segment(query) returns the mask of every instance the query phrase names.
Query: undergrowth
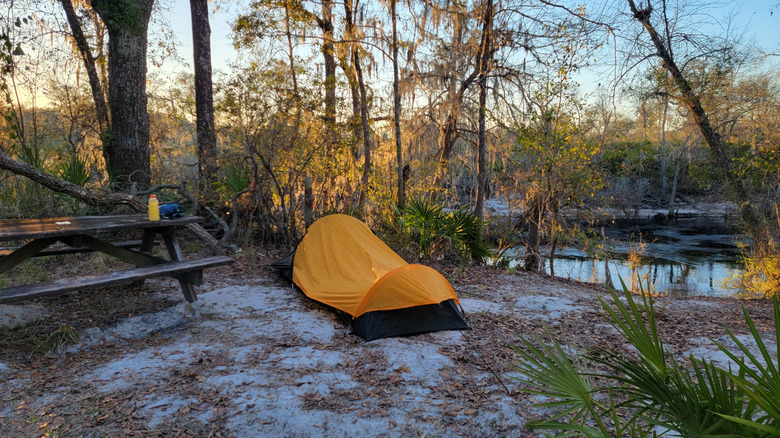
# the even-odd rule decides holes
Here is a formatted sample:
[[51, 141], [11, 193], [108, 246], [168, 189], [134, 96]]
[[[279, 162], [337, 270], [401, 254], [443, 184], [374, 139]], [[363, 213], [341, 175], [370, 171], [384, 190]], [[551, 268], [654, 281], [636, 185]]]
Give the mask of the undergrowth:
[[[520, 358], [516, 369], [529, 380], [524, 380], [529, 392], [546, 397], [547, 401], [536, 406], [556, 408], [557, 413], [545, 419], [529, 421], [528, 428], [556, 431], [562, 436], [608, 437], [613, 436], [757, 437], [780, 436], [780, 372], [776, 358], [757, 329], [749, 313], [743, 307], [744, 319], [757, 349], [756, 354], [732, 332], [728, 333], [736, 348], [715, 343], [735, 363], [734, 368], [724, 369], [707, 360], [690, 356], [688, 362], [680, 361], [665, 347], [657, 326], [653, 297], [642, 292], [640, 303], [622, 282], [623, 297], [611, 289], [611, 302], [600, 299], [602, 319], [616, 329], [634, 349], [620, 351], [603, 349], [591, 354], [579, 354], [573, 349], [561, 344], [548, 329], [546, 337], [520, 337], [520, 344], [514, 347]], [[780, 306], [776, 297], [773, 301], [775, 325], [775, 339], [780, 339]]]
[[483, 234], [484, 222], [467, 209], [445, 211], [443, 205], [435, 202], [423, 199], [410, 199], [406, 207], [399, 212], [401, 231], [409, 236], [410, 240], [416, 244], [420, 256], [425, 258], [450, 251], [465, 259], [469, 259], [482, 263], [494, 253], [486, 243]]

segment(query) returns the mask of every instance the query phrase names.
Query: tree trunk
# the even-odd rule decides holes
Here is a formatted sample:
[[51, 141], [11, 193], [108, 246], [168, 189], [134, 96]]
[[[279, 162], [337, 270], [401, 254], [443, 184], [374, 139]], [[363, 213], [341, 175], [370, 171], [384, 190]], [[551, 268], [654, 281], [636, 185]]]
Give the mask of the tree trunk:
[[313, 222], [314, 217], [313, 212], [314, 199], [312, 187], [312, 178], [307, 176], [304, 180], [304, 218], [306, 230]]
[[551, 240], [550, 246], [549, 263], [549, 276], [555, 276], [555, 267], [554, 265], [555, 255], [557, 248], [558, 239], [554, 231]]
[[676, 163], [675, 172], [668, 204], [668, 216], [670, 219], [675, 216], [674, 213], [674, 205], [676, 194], [678, 178], [679, 178], [680, 164], [681, 159], [678, 159]]
[[104, 155], [109, 176], [114, 185], [121, 190], [144, 190], [151, 184], [149, 137], [149, 118], [147, 110], [146, 80], [147, 66], [147, 30], [154, 0], [124, 0], [121, 5], [109, 0], [92, 0], [91, 4], [98, 13], [108, 30], [109, 37], [108, 48], [109, 103], [111, 111], [111, 136], [104, 141]]
[[[615, 287], [612, 280], [611, 272], [609, 268], [609, 251], [607, 247], [607, 239], [605, 235], [604, 226], [601, 227], [602, 240], [604, 248], [604, 259], [605, 281], [605, 286], [609, 288]], [[596, 262], [594, 259], [594, 273], [596, 269]]]
[[447, 168], [456, 142], [458, 138], [458, 133], [457, 128], [465, 93], [477, 77], [481, 63], [481, 53], [478, 53], [474, 69], [468, 77], [463, 80], [458, 89], [451, 93], [450, 107], [444, 128], [442, 148], [439, 155], [438, 166], [434, 179], [433, 187], [436, 188], [442, 187], [443, 177], [447, 172]]
[[660, 125], [660, 134], [661, 154], [660, 158], [661, 162], [661, 175], [662, 197], [666, 195], [667, 191], [667, 159], [668, 155], [666, 137], [666, 129], [668, 112], [669, 102], [669, 96], [668, 91], [664, 95], [662, 118]]
[[401, 114], [401, 98], [399, 88], [398, 42], [397, 31], [396, 0], [390, 0], [391, 15], [392, 23], [392, 40], [393, 62], [394, 78], [393, 82], [394, 102], [394, 118], [397, 172], [397, 205], [399, 209], [403, 209], [405, 205], [405, 190], [404, 167], [402, 149], [400, 120]]
[[538, 271], [541, 267], [541, 259], [539, 254], [540, 234], [540, 230], [543, 214], [543, 198], [541, 194], [536, 194], [529, 201], [529, 205], [527, 205], [527, 214], [525, 215], [528, 219], [528, 235], [526, 243], [526, 254], [524, 258], [524, 269], [530, 271]]
[[146, 204], [131, 196], [123, 193], [114, 193], [106, 195], [98, 195], [84, 187], [62, 180], [27, 163], [15, 160], [0, 152], [0, 168], [11, 172], [17, 175], [23, 176], [50, 190], [70, 196], [90, 205], [99, 205], [113, 207], [124, 205], [128, 206], [136, 211], [146, 211]]
[[448, 167], [449, 163], [455, 143], [458, 137], [457, 128], [457, 123], [462, 103], [461, 101], [456, 101], [451, 103], [448, 115], [443, 131], [443, 141], [440, 152], [436, 171], [433, 184], [433, 189], [443, 188], [444, 175], [448, 174]]
[[[327, 132], [325, 138], [325, 173], [322, 187], [334, 194], [335, 177], [334, 172], [334, 148], [338, 141], [336, 89], [337, 85], [333, 17], [333, 0], [322, 0], [322, 15], [318, 22], [323, 34], [322, 52], [324, 61], [325, 121]], [[330, 197], [324, 195], [321, 200], [326, 209], [330, 208]], [[335, 197], [332, 204], [335, 205]]]
[[323, 33], [323, 43], [322, 50], [324, 62], [325, 92], [325, 119], [326, 125], [330, 131], [326, 140], [326, 154], [330, 155], [337, 134], [336, 129], [336, 64], [334, 54], [334, 33], [332, 10], [332, 0], [324, 0], [322, 4], [322, 14], [320, 27]]
[[[40, 185], [58, 193], [65, 194], [89, 205], [105, 207], [111, 207], [126, 206], [137, 212], [145, 212], [148, 206], [135, 197], [124, 193], [113, 193], [105, 194], [92, 192], [86, 188], [55, 177], [29, 164], [15, 160], [0, 152], [0, 168], [25, 177]], [[186, 227], [199, 237], [215, 252], [219, 251], [220, 243], [199, 224], [193, 222]], [[226, 246], [235, 249], [233, 245]]]
[[477, 218], [483, 219], [483, 207], [486, 196], [485, 192], [487, 187], [487, 172], [485, 160], [487, 152], [486, 117], [486, 109], [487, 77], [492, 56], [493, 1], [487, 0], [481, 43], [481, 52], [478, 83], [479, 87], [478, 144], [478, 155], [477, 196], [474, 211]]
[[[364, 150], [364, 162], [358, 201], [358, 210], [364, 212], [369, 184], [369, 178], [371, 170], [371, 143], [370, 130], [368, 122], [368, 115], [367, 94], [360, 61], [360, 56], [359, 47], [356, 41], [350, 43], [354, 73], [360, 96], [360, 113], [362, 133], [362, 139]], [[353, 9], [352, 0], [347, 0], [345, 2], [346, 28], [347, 38], [355, 39]]]
[[217, 176], [217, 150], [214, 115], [212, 69], [210, 39], [211, 33], [209, 19], [208, 0], [190, 0], [192, 28], [196, 107], [196, 120], [199, 181], [199, 193], [208, 193]]
[[641, 23], [648, 34], [656, 50], [655, 55], [661, 58], [663, 67], [669, 71], [680, 94], [680, 99], [690, 112], [699, 129], [714, 155], [718, 164], [735, 196], [739, 204], [741, 204], [740, 215], [743, 222], [756, 243], [765, 240], [767, 230], [757, 210], [750, 203], [748, 193], [741, 182], [731, 170], [730, 160], [723, 140], [711, 124], [698, 96], [694, 91], [678, 66], [672, 54], [650, 21], [652, 10], [649, 6], [644, 10], [638, 10], [633, 0], [628, 0], [629, 7], [635, 19]]
[[95, 105], [101, 138], [104, 138], [106, 132], [110, 132], [110, 124], [108, 108], [105, 98], [105, 92], [100, 79], [96, 66], [96, 59], [92, 53], [71, 0], [61, 0], [72, 34], [74, 40], [78, 48], [83, 60], [92, 94]]
[[[350, 93], [352, 108], [352, 114], [348, 122], [349, 128], [353, 135], [355, 140], [354, 144], [357, 145], [362, 141], [362, 130], [360, 120], [360, 94], [355, 72], [354, 67], [350, 62], [351, 56], [351, 50], [347, 55], [338, 57], [341, 68], [345, 74], [350, 89]], [[351, 153], [356, 160], [359, 156], [358, 146], [354, 146]]]
[[285, 13], [285, 33], [288, 45], [288, 58], [293, 88], [293, 98], [296, 102], [298, 111], [300, 108], [299, 95], [297, 75], [295, 66], [295, 62], [293, 38], [291, 27], [290, 4], [287, 2], [284, 9]]
[[360, 107], [363, 147], [364, 147], [364, 161], [361, 182], [361, 188], [359, 194], [358, 207], [359, 211], [364, 211], [367, 194], [369, 187], [369, 180], [372, 164], [371, 159], [372, 151], [368, 112], [367, 95], [365, 83], [363, 77], [359, 54], [357, 49], [353, 52], [356, 73], [360, 92]]

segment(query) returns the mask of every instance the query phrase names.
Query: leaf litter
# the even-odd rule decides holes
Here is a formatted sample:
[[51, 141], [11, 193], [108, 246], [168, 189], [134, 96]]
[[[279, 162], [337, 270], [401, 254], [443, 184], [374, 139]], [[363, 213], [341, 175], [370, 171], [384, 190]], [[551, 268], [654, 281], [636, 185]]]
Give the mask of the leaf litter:
[[[0, 358], [0, 377], [5, 383], [0, 399], [0, 436], [206, 436], [237, 437], [280, 436], [295, 437], [344, 436], [538, 436], [524, 427], [525, 422], [549, 413], [531, 405], [539, 401], [523, 392], [523, 381], [513, 370], [518, 335], [542, 334], [546, 325], [557, 338], [587, 350], [597, 347], [627, 348], [617, 334], [597, 316], [597, 297], [607, 297], [602, 287], [523, 272], [511, 273], [485, 267], [435, 266], [451, 281], [460, 298], [471, 331], [449, 331], [366, 342], [351, 333], [335, 314], [291, 288], [266, 266], [278, 254], [263, 254], [208, 273], [197, 304], [183, 304], [175, 283], [164, 280], [149, 280], [144, 290], [121, 294], [123, 301], [106, 301], [98, 292], [38, 300], [49, 309], [56, 324], [42, 322], [46, 331], [65, 323], [80, 330], [79, 342], [56, 354], [31, 353], [31, 328], [17, 328], [0, 335], [5, 350]], [[682, 357], [692, 352], [722, 362], [710, 339], [726, 340], [725, 326], [745, 335], [740, 305], [745, 304], [760, 327], [768, 331], [772, 322], [769, 307], [762, 301], [738, 302], [730, 299], [658, 297], [658, 323], [668, 347]]]

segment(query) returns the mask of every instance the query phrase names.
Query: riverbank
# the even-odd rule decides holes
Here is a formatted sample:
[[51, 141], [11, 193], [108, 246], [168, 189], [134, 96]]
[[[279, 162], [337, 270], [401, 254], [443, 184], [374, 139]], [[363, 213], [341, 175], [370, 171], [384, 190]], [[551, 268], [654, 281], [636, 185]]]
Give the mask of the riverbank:
[[[615, 208], [567, 211], [565, 216], [591, 239], [590, 243], [558, 243], [552, 264], [550, 260], [550, 248], [544, 245], [540, 247], [544, 272], [571, 279], [599, 283], [611, 282], [615, 287], [619, 287], [619, 277], [630, 283], [641, 283], [645, 290], [682, 296], [741, 296], [747, 292], [739, 288], [739, 278], [742, 273], [742, 256], [749, 239], [741, 234], [736, 225], [738, 211], [733, 203], [701, 200], [678, 205], [670, 216], [668, 209], [646, 208], [625, 211]], [[494, 198], [485, 207], [495, 217], [508, 219], [519, 215], [510, 210], [505, 200]], [[514, 266], [522, 262], [525, 248], [512, 248], [504, 254], [504, 263]], [[594, 241], [601, 246], [594, 249]]]
[[[732, 202], [713, 202], [708, 198], [679, 202], [673, 207], [671, 217], [668, 208], [661, 208], [644, 206], [637, 208], [616, 208], [612, 207], [591, 209], [585, 215], [581, 209], [569, 209], [564, 212], [565, 217], [571, 219], [585, 219], [596, 222], [609, 223], [615, 220], [656, 220], [663, 221], [676, 218], [697, 218], [721, 220], [727, 222], [732, 221], [737, 218], [739, 211], [737, 205]], [[519, 216], [521, 210], [518, 202], [510, 202], [502, 196], [485, 200], [485, 212], [491, 216], [509, 218]]]
[[[61, 324], [68, 324], [80, 334], [78, 343], [45, 355], [34, 352], [36, 345], [12, 342], [35, 326], [4, 332], [0, 373], [5, 390], [0, 397], [0, 436], [33, 436], [48, 433], [64, 436], [277, 436], [300, 437], [329, 436], [537, 436], [524, 427], [527, 421], [549, 413], [532, 405], [539, 400], [524, 392], [513, 368], [517, 335], [543, 334], [545, 325], [559, 338], [587, 347], [626, 348], [619, 336], [598, 317], [598, 297], [608, 299], [608, 292], [598, 286], [523, 272], [509, 272], [486, 267], [437, 266], [457, 292], [471, 330], [442, 332], [365, 342], [353, 335], [333, 313], [288, 286], [268, 265], [280, 254], [261, 250], [240, 254], [235, 266], [209, 271], [201, 298], [194, 306], [183, 304], [176, 284], [161, 279], [149, 282], [134, 302], [117, 303], [118, 311], [102, 308], [99, 295], [72, 295], [40, 301]], [[659, 297], [656, 304], [660, 328], [670, 350], [681, 357], [691, 353], [726, 365], [727, 359], [711, 341], [727, 341], [726, 326], [748, 340], [740, 310], [744, 303], [768, 337], [772, 322], [769, 303], [762, 301], [739, 302], [732, 299]], [[98, 310], [69, 315], [58, 314], [75, 300], [83, 310], [91, 306]]]

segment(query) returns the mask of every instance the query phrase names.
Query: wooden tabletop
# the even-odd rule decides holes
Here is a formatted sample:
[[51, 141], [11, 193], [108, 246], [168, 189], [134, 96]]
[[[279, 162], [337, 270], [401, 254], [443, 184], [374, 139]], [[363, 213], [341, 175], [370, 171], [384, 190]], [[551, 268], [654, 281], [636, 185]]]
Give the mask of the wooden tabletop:
[[50, 237], [68, 236], [100, 232], [161, 227], [179, 226], [201, 221], [202, 217], [194, 216], [184, 216], [172, 219], [162, 219], [158, 221], [149, 221], [146, 214], [132, 215], [87, 216], [33, 219], [5, 220], [0, 222], [0, 241], [23, 240]]

